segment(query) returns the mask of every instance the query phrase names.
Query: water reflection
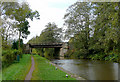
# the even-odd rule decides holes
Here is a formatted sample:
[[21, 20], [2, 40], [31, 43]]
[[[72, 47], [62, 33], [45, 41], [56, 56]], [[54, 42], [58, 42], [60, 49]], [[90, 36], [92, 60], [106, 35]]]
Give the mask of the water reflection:
[[114, 63], [103, 61], [95, 61], [87, 60], [79, 59], [81, 60], [73, 59], [67, 59], [63, 60], [54, 60], [53, 63], [55, 63], [60, 66], [66, 70], [70, 71], [70, 72], [81, 76], [82, 77], [87, 79], [88, 80], [118, 80], [118, 64], [119, 66], [119, 71], [120, 69], [120, 65], [118, 63]]

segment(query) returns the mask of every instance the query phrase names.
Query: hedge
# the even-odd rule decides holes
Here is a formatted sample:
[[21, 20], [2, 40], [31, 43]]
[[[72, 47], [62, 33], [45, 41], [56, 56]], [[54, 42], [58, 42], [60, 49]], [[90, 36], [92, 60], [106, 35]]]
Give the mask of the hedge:
[[17, 55], [21, 55], [19, 56], [22, 57], [22, 50], [18, 50], [14, 49], [15, 50], [3, 50], [2, 53], [2, 66], [3, 68], [10, 65], [11, 64], [16, 60]]

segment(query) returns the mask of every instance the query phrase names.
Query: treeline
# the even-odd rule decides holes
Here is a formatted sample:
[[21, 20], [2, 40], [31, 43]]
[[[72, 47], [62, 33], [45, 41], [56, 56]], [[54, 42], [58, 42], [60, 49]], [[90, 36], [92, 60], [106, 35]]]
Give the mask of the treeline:
[[[69, 40], [69, 46], [70, 44], [69, 50], [65, 55], [65, 57], [72, 58], [84, 58], [96, 60], [102, 60], [118, 62], [120, 61], [120, 38], [120, 3], [118, 2], [81, 2], [77, 1], [77, 2], [73, 4], [67, 9], [67, 13], [64, 16], [64, 21], [65, 19], [64, 26], [65, 27], [64, 29], [60, 28], [58, 29], [57, 25], [54, 23], [48, 23], [48, 25], [46, 25], [47, 28], [43, 30], [40, 36], [37, 36], [31, 39], [28, 43], [50, 43], [61, 42], [61, 36], [64, 36], [65, 39]], [[55, 50], [53, 49], [47, 49], [43, 48], [45, 49], [35, 49], [33, 50], [34, 52], [46, 57], [47, 58], [53, 58], [55, 54]]]
[[[41, 43], [43, 44], [46, 43], [44, 44], [49, 43], [47, 44], [54, 43], [58, 43], [63, 41], [61, 41], [62, 29], [61, 28], [57, 28], [59, 27], [53, 22], [54, 23], [49, 22], [45, 27], [47, 27], [41, 32], [40, 36], [33, 37], [32, 39], [28, 41], [28, 43], [35, 44], [41, 44]], [[58, 58], [59, 54], [57, 52], [59, 51], [57, 51], [53, 48], [35, 48], [37, 49], [32, 49], [32, 54], [38, 54], [49, 59]]]
[[120, 2], [99, 2], [94, 3], [86, 2], [79, 2], [79, 1], [71, 5], [67, 10], [67, 12], [64, 17], [65, 21], [64, 26], [65, 24], [65, 36], [68, 40], [69, 38], [70, 50], [66, 53], [65, 57], [76, 58], [85, 58], [99, 60], [105, 60], [117, 62], [120, 62], [120, 56], [119, 58], [120, 52]]
[[[21, 58], [22, 57], [23, 51], [23, 38], [27, 38], [27, 37], [30, 33], [28, 29], [30, 27], [29, 24], [28, 19], [34, 20], [32, 19], [34, 18], [39, 19], [39, 13], [36, 11], [32, 11], [30, 8], [28, 3], [26, 2], [21, 2], [23, 3], [17, 2], [1, 2], [0, 0], [0, 17], [2, 22], [1, 22], [2, 24], [0, 26], [0, 36], [2, 44], [1, 43], [2, 47], [0, 48], [2, 51], [2, 67], [4, 67], [8, 66], [14, 62], [16, 59], [17, 61], [17, 56], [18, 54]], [[18, 38], [14, 38], [16, 37], [18, 36]]]

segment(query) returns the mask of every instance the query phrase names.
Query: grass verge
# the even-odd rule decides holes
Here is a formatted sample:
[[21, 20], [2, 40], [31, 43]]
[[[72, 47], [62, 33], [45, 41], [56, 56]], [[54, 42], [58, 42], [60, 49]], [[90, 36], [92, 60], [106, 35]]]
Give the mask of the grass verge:
[[14, 63], [8, 67], [3, 69], [2, 72], [2, 80], [24, 80], [26, 76], [30, 69], [31, 65], [31, 55], [27, 54], [24, 54], [23, 56], [18, 63]]
[[55, 70], [55, 66], [54, 66], [48, 62], [51, 62], [45, 58], [42, 57], [38, 55], [34, 55], [33, 58], [34, 56], [35, 64], [35, 69], [32, 74], [32, 80], [77, 80], [75, 78], [71, 78], [70, 75], [67, 79], [65, 75], [67, 74], [59, 69]]

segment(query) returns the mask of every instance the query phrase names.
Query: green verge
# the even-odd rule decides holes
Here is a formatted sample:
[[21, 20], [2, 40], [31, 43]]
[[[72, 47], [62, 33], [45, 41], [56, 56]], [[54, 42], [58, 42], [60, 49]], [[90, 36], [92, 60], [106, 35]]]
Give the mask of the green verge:
[[38, 55], [34, 55], [33, 58], [34, 56], [35, 64], [35, 69], [32, 74], [32, 80], [77, 80], [74, 78], [70, 77], [70, 74], [67, 79], [65, 75], [67, 74], [59, 69], [55, 70], [55, 66], [54, 66], [49, 63], [50, 61], [45, 58]]
[[30, 69], [31, 65], [31, 55], [27, 54], [24, 54], [23, 56], [18, 63], [16, 63], [18, 62], [14, 63], [8, 67], [3, 69], [2, 72], [2, 80], [24, 80]]

